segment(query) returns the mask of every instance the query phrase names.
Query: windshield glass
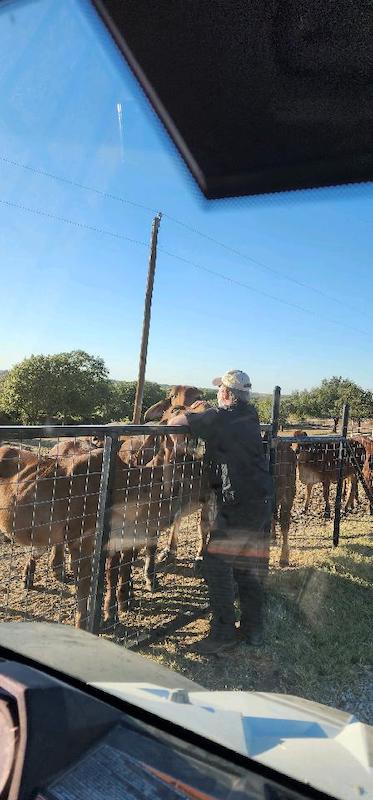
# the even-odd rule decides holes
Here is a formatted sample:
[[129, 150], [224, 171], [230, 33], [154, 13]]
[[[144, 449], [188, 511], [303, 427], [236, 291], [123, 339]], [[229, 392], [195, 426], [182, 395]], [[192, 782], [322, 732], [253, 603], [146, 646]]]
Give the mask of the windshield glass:
[[[205, 734], [225, 739], [225, 710], [251, 717], [285, 718], [276, 701], [289, 695], [342, 710], [333, 738], [354, 718], [373, 725], [372, 648], [372, 458], [373, 400], [369, 357], [372, 353], [371, 308], [372, 184], [364, 184], [211, 202], [205, 201], [91, 4], [78, 0], [36, 0], [0, 4], [1, 113], [0, 138], [2, 277], [2, 354], [0, 377], [0, 424], [20, 427], [0, 431], [2, 474], [0, 566], [1, 622], [56, 622], [83, 627], [178, 673], [214, 695], [204, 703], [220, 705], [218, 730], [203, 729]], [[295, 734], [274, 733], [314, 746], [301, 727], [312, 708], [293, 701], [290, 718], [300, 723]], [[250, 751], [247, 740], [231, 745], [271, 764], [270, 747]], [[105, 432], [104, 425], [133, 423], [154, 425], [134, 432], [117, 428]], [[173, 435], [158, 434], [153, 427], [171, 420]], [[327, 758], [315, 782], [320, 786], [327, 772]], [[200, 726], [198, 712], [181, 723]], [[228, 698], [222, 691], [255, 693]], [[270, 711], [258, 701], [269, 693]], [[141, 371], [146, 363], [145, 386], [141, 395]], [[278, 762], [278, 768], [291, 772], [291, 765]], [[29, 432], [25, 425], [44, 427]]]

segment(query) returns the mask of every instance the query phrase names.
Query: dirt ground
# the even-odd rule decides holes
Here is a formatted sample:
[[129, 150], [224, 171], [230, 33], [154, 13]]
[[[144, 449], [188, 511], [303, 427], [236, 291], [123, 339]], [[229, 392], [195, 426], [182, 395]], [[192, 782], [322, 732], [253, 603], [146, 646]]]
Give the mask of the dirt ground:
[[[290, 693], [335, 706], [355, 713], [359, 719], [373, 723], [373, 637], [372, 633], [373, 591], [372, 585], [373, 523], [366, 499], [361, 497], [358, 508], [342, 519], [340, 546], [332, 548], [332, 520], [322, 520], [323, 505], [321, 487], [316, 487], [310, 511], [306, 517], [302, 512], [304, 487], [298, 486], [290, 534], [291, 564], [287, 569], [279, 569], [279, 546], [272, 547], [270, 572], [266, 589], [266, 631], [264, 647], [258, 651], [243, 644], [223, 658], [204, 658], [193, 652], [193, 646], [208, 630], [206, 585], [193, 574], [193, 562], [197, 541], [196, 514], [183, 521], [177, 564], [159, 571], [159, 588], [153, 595], [143, 588], [140, 559], [134, 571], [133, 596], [128, 609], [114, 629], [104, 633], [105, 637], [132, 646], [136, 643], [142, 655], [179, 671], [210, 689], [253, 690]], [[27, 554], [22, 548], [0, 543], [1, 621], [19, 620], [52, 621], [73, 624], [75, 608], [75, 591], [72, 577], [66, 585], [56, 581], [50, 569], [48, 557], [44, 556], [38, 563], [34, 589], [29, 591], [23, 588], [22, 576]], [[185, 626], [167, 633], [158, 641], [144, 645], [144, 635], [174, 621]]]

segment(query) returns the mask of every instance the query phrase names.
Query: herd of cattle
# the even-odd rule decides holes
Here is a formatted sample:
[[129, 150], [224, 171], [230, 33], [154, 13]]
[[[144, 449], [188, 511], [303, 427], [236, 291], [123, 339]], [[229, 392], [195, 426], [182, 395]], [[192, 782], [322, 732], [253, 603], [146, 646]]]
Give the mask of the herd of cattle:
[[[69, 551], [76, 584], [76, 625], [84, 628], [87, 620], [87, 605], [90, 592], [103, 462], [103, 441], [83, 438], [59, 441], [46, 455], [6, 443], [0, 447], [0, 531], [14, 543], [29, 547], [30, 556], [25, 569], [25, 586], [32, 588], [37, 559], [52, 547], [52, 569], [59, 580], [63, 578], [65, 546]], [[131, 569], [139, 551], [145, 547], [144, 577], [148, 589], [153, 589], [156, 584], [157, 543], [160, 532], [169, 530], [167, 545], [158, 556], [158, 561], [176, 558], [178, 535], [181, 518], [200, 510], [198, 557], [202, 554], [208, 539], [213, 501], [207, 464], [188, 442], [176, 447], [170, 436], [158, 436], [152, 432], [147, 436], [126, 436], [121, 440], [113, 469], [109, 527], [110, 531], [105, 574], [106, 589], [103, 612], [105, 623], [111, 624], [119, 612], [127, 610], [131, 581]], [[276, 506], [272, 529], [273, 541], [276, 541], [276, 521], [279, 520], [282, 540], [280, 566], [289, 564], [288, 537], [292, 508], [296, 493], [296, 473], [306, 488], [305, 512], [309, 506], [313, 485], [322, 483], [325, 502], [325, 516], [330, 516], [329, 485], [337, 481], [339, 472], [338, 446], [333, 443], [319, 444], [308, 442], [305, 433], [296, 445], [277, 439], [275, 472]], [[166, 398], [145, 412], [145, 423], [166, 425], [170, 417], [179, 411], [202, 412], [209, 406], [196, 387], [174, 386]], [[354, 454], [361, 465], [366, 482], [372, 486], [373, 439], [361, 436], [351, 440]], [[343, 466], [347, 486], [346, 508], [352, 507], [357, 499], [357, 480], [354, 466], [348, 457]]]

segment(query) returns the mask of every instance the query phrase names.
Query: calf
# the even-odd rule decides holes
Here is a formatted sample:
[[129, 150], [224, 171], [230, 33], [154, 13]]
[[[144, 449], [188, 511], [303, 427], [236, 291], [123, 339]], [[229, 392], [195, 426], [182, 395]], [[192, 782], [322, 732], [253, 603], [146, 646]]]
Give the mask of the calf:
[[[373, 438], [369, 436], [361, 434], [354, 437], [350, 440], [350, 442], [354, 448], [355, 456], [359, 458], [362, 471], [364, 477], [369, 489], [373, 492]], [[373, 513], [373, 502], [370, 503], [371, 509], [371, 513]]]
[[[339, 442], [326, 441], [325, 443], [313, 443], [301, 442], [296, 446], [299, 479], [306, 487], [306, 496], [304, 508], [304, 513], [308, 511], [311, 499], [313, 486], [321, 482], [323, 489], [323, 495], [325, 503], [324, 518], [329, 519], [331, 514], [330, 503], [330, 484], [338, 482], [340, 469], [339, 456]], [[349, 488], [345, 505], [345, 512], [353, 507], [356, 491], [356, 478], [355, 469], [348, 455], [344, 461], [342, 474], [344, 479], [349, 479]], [[306, 433], [297, 431], [293, 435], [307, 437]], [[361, 453], [358, 448], [357, 455], [361, 459]]]

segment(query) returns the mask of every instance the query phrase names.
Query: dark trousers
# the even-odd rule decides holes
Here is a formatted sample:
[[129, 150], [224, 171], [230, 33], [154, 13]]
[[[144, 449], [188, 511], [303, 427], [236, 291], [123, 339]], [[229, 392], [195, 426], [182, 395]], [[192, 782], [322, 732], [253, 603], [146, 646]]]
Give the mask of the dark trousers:
[[269, 500], [248, 524], [240, 520], [240, 525], [233, 525], [224, 514], [219, 513], [203, 559], [203, 576], [207, 582], [213, 621], [231, 624], [235, 623], [235, 583], [237, 586], [241, 617], [240, 623], [242, 629], [249, 632], [262, 627], [263, 617], [263, 581], [268, 571], [269, 549], [269, 538], [272, 510], [271, 502]]

